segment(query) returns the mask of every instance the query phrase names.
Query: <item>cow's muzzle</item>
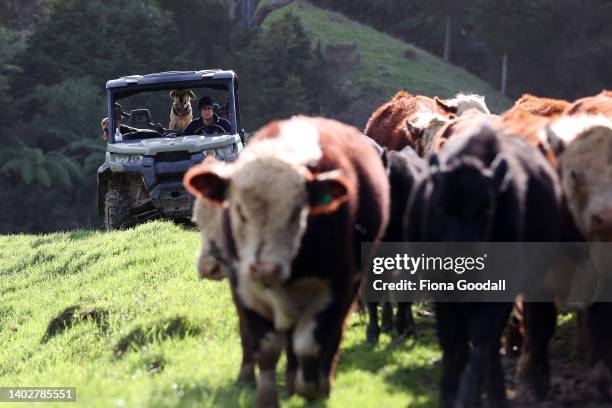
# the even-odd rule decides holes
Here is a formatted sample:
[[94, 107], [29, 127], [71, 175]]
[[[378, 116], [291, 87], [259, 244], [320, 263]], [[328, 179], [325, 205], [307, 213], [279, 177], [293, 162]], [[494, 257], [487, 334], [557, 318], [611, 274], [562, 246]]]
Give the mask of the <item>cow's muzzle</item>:
[[591, 229], [594, 234], [601, 237], [608, 239], [612, 238], [612, 208], [607, 208], [596, 213], [591, 216]]
[[259, 262], [250, 264], [249, 268], [249, 272], [252, 279], [258, 282], [267, 287], [273, 286], [279, 284], [282, 280], [282, 267], [279, 263], [269, 262]]
[[226, 277], [222, 266], [219, 262], [206, 260], [204, 259], [199, 259], [197, 264], [198, 272], [198, 276], [202, 279], [220, 280]]

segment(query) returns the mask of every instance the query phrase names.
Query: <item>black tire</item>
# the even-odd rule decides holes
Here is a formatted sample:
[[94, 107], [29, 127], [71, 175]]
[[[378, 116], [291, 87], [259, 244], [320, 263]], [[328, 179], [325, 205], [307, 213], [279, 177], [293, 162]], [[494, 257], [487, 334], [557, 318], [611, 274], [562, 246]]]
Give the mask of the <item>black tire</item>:
[[129, 228], [135, 225], [135, 219], [130, 214], [131, 203], [125, 189], [112, 187], [105, 193], [104, 210], [104, 218], [107, 231]]

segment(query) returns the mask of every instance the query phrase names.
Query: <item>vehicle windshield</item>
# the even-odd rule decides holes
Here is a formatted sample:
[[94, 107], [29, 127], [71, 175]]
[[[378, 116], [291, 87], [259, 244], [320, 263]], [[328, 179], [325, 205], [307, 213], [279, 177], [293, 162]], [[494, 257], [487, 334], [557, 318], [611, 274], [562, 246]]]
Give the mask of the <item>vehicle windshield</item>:
[[[204, 86], [191, 86], [187, 88], [171, 88], [160, 90], [149, 90], [133, 92], [119, 92], [114, 99], [114, 111], [113, 115], [115, 123], [113, 128], [114, 142], [120, 142], [153, 138], [194, 135], [215, 136], [233, 133], [232, 129], [236, 128], [232, 118], [233, 109], [230, 105], [229, 93], [227, 89], [220, 89], [218, 85], [214, 87]], [[205, 105], [203, 110], [199, 110], [199, 101], [203, 97]]]

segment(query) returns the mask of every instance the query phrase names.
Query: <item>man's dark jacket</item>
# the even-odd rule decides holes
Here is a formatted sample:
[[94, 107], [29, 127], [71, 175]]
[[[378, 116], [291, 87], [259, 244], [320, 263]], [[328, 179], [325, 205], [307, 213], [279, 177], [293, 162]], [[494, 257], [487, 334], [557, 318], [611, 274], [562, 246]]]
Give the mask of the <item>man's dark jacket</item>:
[[[191, 121], [183, 130], [180, 134], [185, 135], [193, 134], [198, 129], [205, 126], [202, 117], [200, 117]], [[224, 129], [227, 133], [231, 133], [231, 124], [226, 119], [220, 118], [217, 114], [213, 114], [213, 122], [207, 126], [213, 125], [217, 125]]]

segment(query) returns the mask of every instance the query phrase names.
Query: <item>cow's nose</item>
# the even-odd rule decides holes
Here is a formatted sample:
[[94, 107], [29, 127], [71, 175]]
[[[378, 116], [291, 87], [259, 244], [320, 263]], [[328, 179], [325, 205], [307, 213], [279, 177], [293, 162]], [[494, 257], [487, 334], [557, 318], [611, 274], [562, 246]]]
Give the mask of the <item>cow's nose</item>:
[[198, 270], [198, 274], [201, 279], [206, 279], [219, 280], [225, 277], [221, 266], [219, 262], [211, 261], [213, 262], [203, 259], [199, 259], [197, 264]]
[[269, 286], [279, 282], [282, 277], [282, 267], [280, 264], [272, 262], [259, 262], [250, 264], [249, 270], [252, 278], [255, 280], [260, 282], [266, 286]]
[[596, 229], [612, 229], [612, 208], [607, 208], [604, 210], [602, 210], [591, 216], [592, 226]]

